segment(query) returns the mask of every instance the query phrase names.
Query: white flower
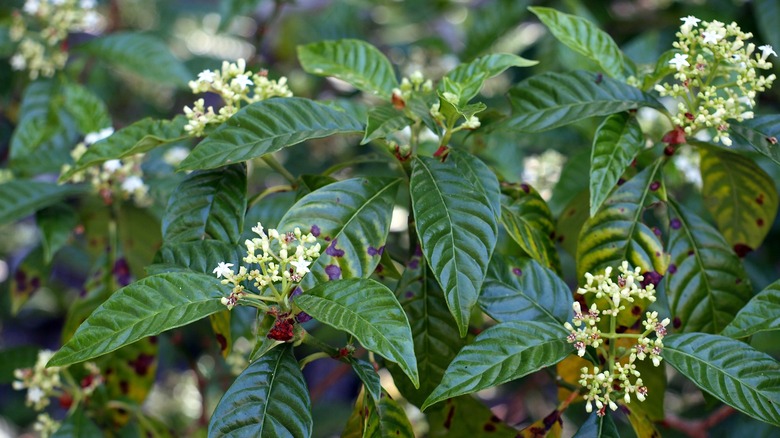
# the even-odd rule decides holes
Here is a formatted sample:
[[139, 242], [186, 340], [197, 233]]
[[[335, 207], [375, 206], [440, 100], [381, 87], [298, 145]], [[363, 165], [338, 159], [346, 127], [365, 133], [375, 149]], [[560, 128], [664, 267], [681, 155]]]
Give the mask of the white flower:
[[122, 164], [120, 160], [116, 159], [112, 159], [114, 160], [109, 160], [104, 163], [103, 164], [103, 170], [110, 173], [113, 173], [122, 168]]
[[233, 272], [230, 268], [234, 265], [231, 263], [219, 262], [218, 266], [213, 270], [213, 273], [216, 274], [217, 278], [225, 277], [226, 278], [232, 276]]
[[133, 175], [126, 178], [123, 182], [121, 186], [122, 190], [128, 193], [132, 193], [139, 189], [145, 188], [145, 185], [140, 177], [135, 175]]
[[704, 38], [703, 41], [704, 44], [716, 44], [721, 38], [721, 37], [718, 32], [714, 31], [705, 31], [701, 33]]
[[41, 401], [45, 395], [44, 391], [40, 388], [36, 386], [28, 388], [27, 397], [28, 401], [35, 404]]
[[16, 53], [10, 60], [10, 64], [13, 70], [23, 70], [25, 69], [27, 64], [25, 59], [23, 55], [19, 53]]
[[676, 53], [673, 59], [668, 62], [672, 65], [679, 71], [684, 67], [686, 66], [690, 66], [689, 62], [687, 61], [688, 55], [684, 54]]
[[163, 161], [172, 166], [176, 166], [179, 164], [189, 155], [190, 151], [187, 147], [177, 146], [168, 150], [163, 156]]
[[232, 80], [232, 84], [236, 84], [239, 85], [240, 89], [244, 90], [247, 86], [255, 84], [254, 83], [247, 75], [243, 74], [239, 74]]
[[252, 227], [252, 231], [259, 235], [259, 236], [263, 237], [265, 236], [264, 229], [260, 222], [258, 222], [257, 225], [258, 226]]
[[97, 132], [89, 133], [85, 136], [84, 141], [85, 145], [90, 145], [109, 137], [114, 133], [114, 129], [111, 127], [107, 127]]
[[29, 15], [33, 15], [37, 13], [40, 7], [40, 4], [38, 0], [27, 0], [24, 5], [23, 7], [23, 11]]
[[296, 268], [296, 275], [302, 276], [310, 271], [308, 266], [312, 263], [303, 259], [303, 257], [299, 257], [297, 261], [290, 262], [290, 264]]
[[198, 74], [198, 81], [201, 82], [209, 83], [213, 83], [214, 79], [216, 75], [213, 71], [208, 70], [204, 70]]
[[762, 51], [761, 60], [764, 61], [767, 59], [770, 54], [774, 56], [777, 56], [777, 54], [773, 49], [771, 45], [763, 45], [757, 48]]
[[694, 16], [690, 15], [689, 16], [681, 18], [681, 21], [683, 21], [683, 28], [689, 29], [689, 28], [693, 27], [697, 27], [698, 24], [701, 20]]

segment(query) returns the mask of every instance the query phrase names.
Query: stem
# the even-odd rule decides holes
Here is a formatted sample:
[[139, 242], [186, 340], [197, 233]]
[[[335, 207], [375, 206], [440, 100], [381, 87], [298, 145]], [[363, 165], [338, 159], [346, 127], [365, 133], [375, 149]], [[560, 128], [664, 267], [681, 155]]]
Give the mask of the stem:
[[665, 418], [662, 422], [663, 425], [671, 429], [675, 429], [682, 432], [692, 438], [705, 438], [709, 435], [706, 431], [710, 430], [723, 421], [731, 415], [736, 412], [732, 407], [726, 405], [721, 407], [705, 419], [691, 420], [678, 417], [672, 414], [667, 414]]
[[419, 135], [421, 131], [422, 127], [422, 121], [418, 119], [411, 128], [410, 142], [410, 146], [412, 155], [416, 154], [419, 144]]
[[266, 189], [262, 192], [256, 195], [249, 199], [248, 204], [248, 208], [250, 208], [261, 201], [266, 197], [272, 194], [276, 193], [292, 191], [292, 186], [288, 185], [278, 185]]
[[306, 332], [302, 339], [303, 343], [319, 349], [328, 355], [332, 358], [339, 358], [339, 350], [336, 348], [313, 336], [308, 332]]
[[331, 356], [324, 352], [318, 352], [309, 355], [299, 361], [299, 366], [302, 371], [307, 364], [319, 359], [326, 358], [330, 358]]
[[297, 181], [295, 177], [280, 164], [273, 156], [269, 155], [265, 155], [260, 158], [269, 166], [269, 167], [276, 171], [280, 174], [294, 186], [295, 186]]

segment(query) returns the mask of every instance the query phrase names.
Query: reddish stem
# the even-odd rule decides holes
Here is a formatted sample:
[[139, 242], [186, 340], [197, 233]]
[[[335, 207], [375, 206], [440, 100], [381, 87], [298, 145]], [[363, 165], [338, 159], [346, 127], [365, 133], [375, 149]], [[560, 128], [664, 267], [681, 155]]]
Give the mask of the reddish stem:
[[692, 438], [707, 438], [708, 434], [707, 431], [711, 429], [734, 413], [735, 409], [729, 406], [722, 406], [711, 414], [709, 417], [702, 419], [684, 419], [671, 414], [668, 414], [662, 423], [666, 428], [675, 429], [687, 435]]

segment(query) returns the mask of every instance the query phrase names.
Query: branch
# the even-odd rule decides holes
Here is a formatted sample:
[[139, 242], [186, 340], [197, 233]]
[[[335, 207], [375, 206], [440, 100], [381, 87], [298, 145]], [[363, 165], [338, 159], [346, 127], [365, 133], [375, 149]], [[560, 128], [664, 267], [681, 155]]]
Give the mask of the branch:
[[662, 425], [668, 428], [680, 431], [692, 438], [707, 438], [707, 431], [711, 429], [734, 413], [735, 409], [729, 406], [725, 405], [713, 412], [709, 417], [702, 419], [684, 419], [672, 414], [667, 414], [665, 419], [662, 421]]

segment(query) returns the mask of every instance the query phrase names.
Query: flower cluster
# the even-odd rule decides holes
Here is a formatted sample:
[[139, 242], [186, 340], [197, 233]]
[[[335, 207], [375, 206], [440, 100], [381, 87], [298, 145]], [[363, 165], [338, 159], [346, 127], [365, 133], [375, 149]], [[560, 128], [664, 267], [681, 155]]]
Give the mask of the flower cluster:
[[[120, 159], [114, 159], [106, 161], [100, 166], [90, 167], [73, 175], [69, 178], [69, 182], [78, 183], [88, 181], [96, 192], [101, 196], [106, 204], [110, 204], [115, 198], [124, 200], [132, 199], [137, 206], [148, 206], [153, 201], [149, 195], [149, 187], [143, 182], [143, 173], [141, 166], [143, 159], [143, 154], [138, 154]], [[114, 131], [110, 126], [96, 133], [91, 133], [86, 135], [83, 142], [79, 143], [71, 152], [71, 156], [76, 163], [80, 159], [91, 145], [112, 135]], [[72, 167], [69, 163], [62, 167], [62, 173], [69, 171]]]
[[70, 32], [81, 31], [94, 27], [100, 18], [95, 10], [96, 0], [26, 0], [22, 11], [14, 11], [10, 31], [11, 40], [19, 43], [17, 49], [10, 62], [14, 70], [28, 70], [31, 79], [35, 79], [39, 76], [50, 77], [58, 70], [64, 67], [68, 57], [66, 39]]
[[392, 89], [392, 101], [394, 106], [399, 110], [404, 108], [406, 104], [415, 94], [422, 93], [427, 93], [433, 91], [433, 82], [429, 79], [425, 79], [424, 75], [419, 71], [416, 71], [408, 77], [403, 77], [399, 88]]
[[673, 77], [679, 82], [671, 84], [667, 83], [656, 85], [656, 90], [663, 96], [670, 96], [682, 99], [678, 104], [678, 114], [672, 119], [676, 125], [682, 127], [686, 135], [690, 135], [703, 128], [714, 128], [716, 133], [714, 139], [728, 146], [732, 144], [727, 130], [729, 126], [728, 119], [744, 120], [752, 118], [757, 93], [770, 88], [775, 78], [774, 73], [764, 77], [756, 71], [772, 69], [768, 56], [778, 56], [770, 45], [758, 46], [758, 53], [754, 44], [746, 42], [753, 36], [748, 32], [743, 32], [736, 23], [725, 24], [716, 20], [709, 22], [690, 16], [684, 18], [674, 46], [679, 52], [668, 62], [677, 70]]
[[[314, 235], [310, 234], [304, 235], [298, 227], [292, 232], [280, 233], [275, 229], [268, 229], [267, 234], [260, 222], [252, 230], [260, 237], [245, 240], [247, 251], [243, 261], [251, 266], [249, 270], [246, 266], [240, 266], [237, 273], [232, 270], [233, 263], [220, 262], [213, 272], [219, 278], [223, 278], [222, 284], [233, 284], [233, 289], [229, 297], [223, 297], [222, 303], [231, 309], [244, 297], [248, 296], [264, 301], [274, 301], [288, 307], [289, 297], [305, 274], [309, 272], [308, 266], [319, 256], [321, 247]], [[250, 294], [242, 283], [249, 281], [260, 291], [262, 295]], [[265, 291], [271, 292], [273, 296], [265, 295]], [[253, 270], [251, 265], [258, 265]], [[276, 287], [281, 282], [281, 288]]]
[[[660, 365], [663, 342], [669, 318], [659, 321], [657, 312], [646, 312], [646, 317], [642, 324], [645, 330], [640, 333], [616, 332], [616, 323], [618, 315], [626, 309], [625, 303], [632, 303], [638, 300], [656, 301], [653, 283], [644, 285], [645, 277], [640, 274], [640, 268], [631, 269], [625, 260], [618, 270], [620, 274], [614, 282], [611, 277], [612, 268], [608, 266], [603, 275], [586, 274], [586, 285], [577, 291], [580, 295], [592, 294], [594, 298], [608, 304], [609, 308], [601, 310], [595, 302], [584, 313], [579, 302], [573, 302], [574, 317], [571, 323], [567, 322], [563, 325], [570, 333], [566, 340], [574, 345], [580, 358], [585, 355], [587, 347], [592, 347], [598, 350], [605, 359], [604, 367], [582, 367], [579, 383], [584, 388], [583, 396], [586, 401], [586, 411], [592, 412], [594, 403], [600, 415], [604, 415], [607, 407], [616, 411], [618, 401], [628, 404], [631, 400], [631, 393], [641, 402], [647, 397], [648, 389], [644, 385], [635, 362], [649, 357], [656, 367]], [[605, 332], [599, 327], [603, 317], [609, 318], [610, 332]], [[629, 349], [617, 346], [620, 339], [629, 340], [635, 344]], [[648, 336], [655, 334], [654, 340]]]
[[245, 59], [240, 59], [235, 63], [223, 62], [221, 70], [205, 70], [199, 73], [197, 80], [188, 82], [194, 94], [211, 92], [220, 96], [224, 104], [216, 113], [212, 106], [207, 107], [203, 98], [196, 100], [192, 108], [185, 106], [184, 112], [190, 122], [184, 127], [186, 131], [195, 136], [203, 136], [206, 126], [219, 124], [227, 120], [238, 111], [243, 103], [252, 103], [275, 97], [289, 97], [293, 95], [287, 85], [287, 77], [282, 77], [278, 80], [268, 80], [268, 71], [262, 70], [258, 73], [247, 72]]
[[60, 377], [60, 367], [51, 367], [47, 368], [46, 365], [53, 355], [53, 351], [43, 350], [39, 352], [34, 368], [16, 369], [14, 372], [14, 377], [19, 380], [13, 381], [13, 388], [17, 390], [27, 389], [26, 404], [39, 411], [49, 405], [49, 398], [58, 394], [62, 384]]

